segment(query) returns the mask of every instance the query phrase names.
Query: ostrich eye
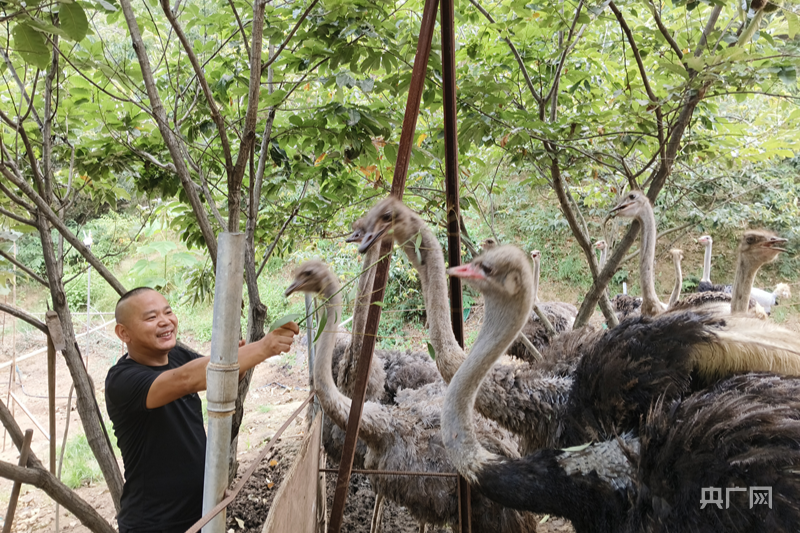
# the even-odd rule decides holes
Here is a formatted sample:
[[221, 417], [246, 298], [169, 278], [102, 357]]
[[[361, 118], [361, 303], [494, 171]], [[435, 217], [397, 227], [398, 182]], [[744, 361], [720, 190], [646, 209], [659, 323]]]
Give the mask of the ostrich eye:
[[755, 242], [755, 238], [753, 237], [748, 237], [746, 240], [747, 244], [753, 244]]
[[389, 221], [391, 218], [391, 212], [387, 212], [383, 214], [381, 218], [385, 221]]
[[493, 271], [492, 267], [483, 263], [479, 265], [479, 266], [484, 273], [488, 276], [492, 275]]
[[629, 200], [630, 199], [632, 200], [636, 198], [636, 195], [634, 194], [630, 194], [629, 196]]

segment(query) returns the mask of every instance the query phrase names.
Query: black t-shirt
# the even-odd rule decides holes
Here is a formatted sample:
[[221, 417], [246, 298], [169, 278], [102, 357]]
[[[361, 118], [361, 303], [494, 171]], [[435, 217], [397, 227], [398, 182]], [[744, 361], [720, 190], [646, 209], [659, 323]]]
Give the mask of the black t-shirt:
[[107, 373], [105, 393], [107, 408], [123, 459], [125, 479], [118, 522], [121, 529], [139, 532], [185, 530], [202, 516], [202, 501], [206, 439], [202, 416], [201, 400], [195, 392], [156, 409], [146, 408], [146, 399], [152, 382], [164, 371], [179, 367], [201, 356], [184, 348], [176, 347], [169, 352], [169, 363], [164, 366], [144, 366], [124, 355]]

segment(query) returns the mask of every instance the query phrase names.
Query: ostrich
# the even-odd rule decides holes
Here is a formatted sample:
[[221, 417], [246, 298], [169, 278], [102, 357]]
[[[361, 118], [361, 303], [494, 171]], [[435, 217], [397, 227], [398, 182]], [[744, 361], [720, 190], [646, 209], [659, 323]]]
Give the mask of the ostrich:
[[611, 216], [619, 216], [637, 219], [642, 226], [640, 252], [640, 282], [642, 293], [641, 313], [648, 316], [653, 316], [665, 311], [666, 307], [659, 299], [655, 291], [654, 274], [655, 249], [656, 245], [656, 225], [652, 207], [648, 198], [639, 191], [633, 191], [611, 211]]
[[679, 249], [671, 249], [669, 252], [672, 257], [676, 276], [675, 284], [668, 303], [668, 309], [672, 309], [676, 302], [679, 300], [682, 288], [682, 277], [681, 262], [683, 258], [683, 251]]
[[705, 248], [704, 253], [703, 271], [701, 279], [697, 287], [697, 292], [720, 292], [731, 293], [732, 286], [728, 285], [713, 284], [710, 279], [711, 261], [713, 240], [710, 235], [703, 235], [698, 239], [698, 243], [702, 244]]
[[[369, 401], [364, 404], [359, 435], [368, 448], [364, 463], [367, 468], [395, 471], [434, 472], [453, 472], [453, 468], [447, 459], [441, 439], [440, 420], [445, 385], [440, 381], [415, 390], [407, 389], [399, 392], [393, 405], [385, 405]], [[325, 264], [319, 261], [307, 261], [295, 270], [292, 283], [286, 290], [287, 295], [300, 291], [321, 294], [324, 299], [328, 322], [321, 336], [313, 371], [317, 396], [324, 412], [342, 429], [347, 425], [351, 401], [333, 384], [331, 361], [335, 334], [341, 313], [341, 299], [338, 279]], [[412, 516], [421, 523], [421, 531], [429, 524], [441, 525], [456, 523], [458, 519], [457, 484], [453, 478], [412, 476], [373, 476], [369, 478], [376, 493], [407, 508]], [[501, 507], [475, 492], [471, 500], [474, 520], [473, 532], [535, 532], [536, 517]], [[489, 421], [480, 420], [476, 432], [482, 444], [501, 456], [519, 457], [512, 442]]]
[[[642, 299], [631, 296], [627, 294], [625, 284], [623, 284], [623, 293], [615, 295], [610, 301], [613, 309], [619, 320], [641, 313]], [[595, 242], [595, 248], [600, 250], [599, 268], [602, 269], [606, 263], [608, 248], [606, 241], [601, 239]]]
[[[677, 384], [664, 381], [664, 388], [651, 390], [650, 398], [639, 398], [643, 412], [633, 418], [621, 410], [609, 418], [579, 417], [594, 430], [593, 444], [567, 449], [543, 448], [520, 459], [504, 458], [484, 448], [475, 437], [472, 418], [481, 383], [525, 323], [525, 311], [532, 303], [529, 268], [521, 251], [503, 246], [448, 272], [466, 279], [485, 295], [486, 319], [470, 355], [453, 378], [447, 390], [442, 418], [442, 434], [449, 458], [480, 493], [510, 508], [566, 516], [578, 532], [674, 532], [759, 530], [766, 526], [771, 531], [795, 531], [800, 519], [800, 405], [800, 381], [761, 374], [748, 374], [723, 380], [711, 388], [683, 397], [672, 394]], [[774, 509], [737, 507], [736, 513], [715, 508], [699, 509], [702, 487], [743, 487], [772, 486]], [[616, 330], [635, 329], [644, 321], [655, 327], [680, 325], [688, 342], [707, 342], [702, 337], [721, 325], [692, 313], [626, 319]], [[615, 355], [617, 342], [625, 343], [626, 335], [609, 330], [592, 349], [606, 364], [592, 368], [610, 379], [612, 397], [619, 380]], [[679, 356], [683, 345], [678, 342], [663, 357]], [[589, 400], [575, 381], [574, 400]], [[570, 397], [571, 412], [581, 415]], [[594, 400], [609, 403], [601, 395]], [[583, 409], [592, 409], [592, 403], [585, 403]], [[625, 430], [638, 432], [638, 438]]]
[[[654, 355], [666, 347], [672, 349], [676, 343], [684, 352], [679, 377], [671, 380], [686, 388], [693, 373], [699, 382], [751, 370], [773, 370], [777, 372], [800, 374], [800, 342], [791, 337], [777, 336], [774, 327], [741, 317], [730, 317], [725, 320], [698, 317], [696, 321], [712, 322], [713, 334], [699, 333], [697, 337], [706, 341], [689, 344], [690, 335], [685, 332], [681, 317], [667, 317], [653, 326], [647, 317], [635, 319], [628, 328], [613, 334], [628, 335], [618, 359], [631, 365], [630, 371], [620, 371], [601, 380], [585, 385], [586, 389], [619, 390], [631, 396], [634, 404], [642, 399], [636, 396], [642, 390], [662, 390], [666, 385], [659, 381], [666, 371], [647, 370], [651, 374], [636, 375], [637, 367], [649, 370], [649, 365], [670, 365], [657, 359], [639, 362], [645, 346]], [[576, 365], [602, 360], [602, 353], [587, 357], [604, 333], [583, 329], [559, 335], [544, 353], [544, 363], [516, 365], [496, 364], [491, 370], [477, 393], [476, 408], [479, 413], [520, 437], [522, 452], [528, 454], [539, 448], [579, 444], [580, 418], [567, 414], [567, 404], [576, 379]], [[402, 246], [410, 261], [419, 272], [428, 316], [430, 342], [436, 355], [436, 366], [448, 384], [466, 356], [453, 335], [447, 301], [447, 286], [442, 250], [437, 240], [421, 218], [398, 200], [390, 197], [379, 202], [366, 216], [366, 233], [359, 249], [362, 253], [389, 231], [395, 242]], [[530, 315], [530, 305], [517, 308], [523, 321]], [[509, 247], [499, 247], [486, 252], [486, 256]], [[590, 419], [593, 415], [590, 410], [583, 414]], [[585, 375], [594, 375], [590, 369]]]
[[[549, 328], [534, 311], [520, 334], [526, 336], [539, 351], [551, 343], [551, 328], [556, 334], [571, 330], [577, 315], [577, 308], [570, 304], [562, 302], [538, 302], [538, 290], [540, 275], [540, 258], [541, 254], [539, 250], [533, 250], [530, 254], [533, 261], [534, 273], [534, 301], [549, 323]], [[522, 341], [516, 340], [509, 348], [508, 354], [524, 360], [529, 360], [529, 353]]]
[[497, 246], [498, 244], [496, 240], [492, 238], [488, 238], [483, 241], [481, 246], [482, 252], [485, 252]]
[[[711, 236], [707, 235], [703, 235], [697, 241], [705, 246], [702, 278], [697, 288], [697, 292], [719, 292], [732, 293], [732, 285], [726, 285], [712, 284], [710, 280], [711, 259], [713, 240]], [[761, 305], [767, 315], [771, 313], [771, 307], [778, 304], [779, 299], [786, 299], [791, 298], [791, 291], [789, 285], [782, 283], [778, 283], [772, 292], [754, 287], [751, 288], [750, 295], [757, 303]]]
[[[738, 290], [735, 283], [733, 294], [714, 292], [695, 293], [675, 303], [673, 309], [677, 310], [702, 308], [719, 313], [736, 312], [745, 312], [750, 307], [756, 317], [762, 318], [766, 316], [754, 300], [750, 303], [749, 292], [757, 270], [765, 263], [774, 260], [782, 249], [774, 246], [786, 241], [767, 232], [750, 230], [744, 234], [738, 252], [737, 278]], [[653, 315], [665, 311], [664, 306], [658, 299], [655, 289], [653, 262], [655, 256], [656, 234], [655, 218], [649, 199], [640, 191], [632, 191], [612, 210], [612, 214], [639, 220], [642, 227], [642, 243], [639, 264], [643, 298], [642, 307], [643, 314]]]

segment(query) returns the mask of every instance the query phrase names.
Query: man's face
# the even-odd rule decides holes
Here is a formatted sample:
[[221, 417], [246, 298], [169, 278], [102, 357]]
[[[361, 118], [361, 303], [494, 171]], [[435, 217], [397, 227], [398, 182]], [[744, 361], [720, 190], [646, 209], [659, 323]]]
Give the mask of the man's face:
[[135, 295], [124, 302], [120, 320], [116, 328], [116, 332], [119, 338], [128, 345], [129, 350], [138, 354], [158, 355], [168, 353], [176, 344], [176, 339], [178, 320], [166, 299], [159, 292], [147, 290]]

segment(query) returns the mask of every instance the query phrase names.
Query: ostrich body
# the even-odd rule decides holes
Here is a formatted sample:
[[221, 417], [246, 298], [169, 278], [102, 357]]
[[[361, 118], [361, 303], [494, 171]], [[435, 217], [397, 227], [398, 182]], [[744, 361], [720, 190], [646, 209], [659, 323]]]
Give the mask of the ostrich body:
[[[521, 251], [501, 248], [449, 271], [466, 279], [485, 294], [486, 318], [474, 348], [447, 388], [441, 429], [449, 458], [477, 490], [503, 505], [522, 510], [560, 515], [570, 519], [577, 532], [604, 533], [726, 531], [795, 531], [800, 517], [800, 381], [763, 374], [748, 374], [723, 380], [709, 389], [682, 397], [673, 393], [682, 386], [665, 375], [647, 397], [639, 397], [639, 413], [612, 412], [613, 416], [581, 416], [580, 408], [593, 410], [592, 399], [608, 404], [608, 398], [586, 393], [576, 380], [569, 411], [589, 427], [596, 443], [571, 449], [539, 449], [519, 460], [500, 457], [480, 445], [472, 429], [473, 409], [481, 386], [494, 364], [517, 335], [526, 318], [519, 311], [533, 303], [529, 287], [530, 273]], [[774, 506], [772, 510], [740, 506], [733, 512], [720, 509], [699, 509], [702, 487], [736, 487], [772, 486]], [[615, 330], [631, 329], [637, 338], [637, 323], [649, 322], [651, 331], [665, 325], [685, 333], [687, 342], [705, 344], [725, 326], [692, 313], [670, 314], [655, 318], [628, 319]], [[607, 331], [592, 349], [604, 365], [588, 368], [614, 380], [607, 385], [612, 396], [626, 380], [613, 377], [619, 364], [617, 343], [626, 340], [626, 335]], [[683, 343], [676, 340], [672, 349], [661, 353], [675, 365], [688, 356]]]
[[[478, 412], [519, 437], [521, 453], [528, 454], [540, 448], [580, 444], [587, 435], [581, 428], [582, 420], [606, 416], [614, 420], [614, 409], [627, 409], [632, 420], [645, 411], [655, 391], [661, 391], [671, 382], [682, 384], [677, 395], [686, 391], [692, 375], [697, 374], [697, 379], [712, 381], [734, 373], [771, 369], [800, 375], [800, 342], [775, 338], [773, 330], [762, 323], [739, 317], [720, 320], [688, 313], [658, 321], [645, 317], [628, 320], [626, 328], [597, 333], [586, 328], [559, 335], [543, 353], [545, 361], [537, 364], [495, 364], [476, 393], [475, 407]], [[451, 328], [443, 254], [438, 242], [419, 216], [393, 197], [378, 203], [365, 217], [367, 230], [360, 251], [365, 251], [371, 243], [389, 233], [405, 250], [411, 262], [419, 272], [428, 316], [430, 342], [436, 354], [436, 365], [448, 384], [467, 356], [456, 341]], [[606, 409], [611, 415], [601, 415], [591, 409], [578, 414], [570, 414], [571, 392], [593, 389], [600, 398], [597, 409]], [[619, 362], [612, 372], [593, 380], [592, 365], [602, 367], [604, 354], [597, 339], [611, 339], [623, 338], [615, 344], [615, 356]], [[664, 361], [654, 356], [664, 349], [673, 349], [677, 343], [683, 358], [679, 362]], [[522, 325], [530, 314], [531, 303], [514, 306]], [[631, 400], [618, 400], [608, 390], [626, 393]], [[499, 247], [485, 252], [487, 256], [510, 247]], [[581, 375], [576, 372], [578, 365], [589, 365]], [[699, 331], [693, 336], [688, 330], [690, 326]], [[677, 372], [677, 377], [669, 378], [671, 372]]]
[[[368, 401], [364, 404], [359, 436], [368, 447], [364, 465], [370, 469], [423, 472], [454, 472], [453, 466], [448, 460], [441, 440], [440, 417], [445, 385], [440, 381], [415, 390], [405, 389], [397, 394], [394, 404], [386, 405]], [[323, 411], [342, 429], [347, 424], [351, 402], [334, 384], [331, 371], [331, 360], [335, 334], [341, 312], [338, 278], [320, 261], [308, 261], [296, 269], [293, 282], [287, 290], [287, 295], [297, 291], [321, 293], [326, 301], [325, 306], [328, 318], [326, 329], [321, 335], [313, 371], [316, 391]], [[370, 475], [370, 481], [375, 493], [406, 507], [414, 518], [424, 524], [444, 525], [458, 522], [457, 486], [455, 479], [439, 477]], [[474, 515], [473, 532], [534, 532], [537, 525], [534, 516], [503, 508], [475, 492], [471, 500]], [[502, 456], [518, 457], [512, 442], [498, 438], [502, 433], [489, 421], [481, 421], [477, 430], [480, 442]]]
[[[539, 250], [532, 250], [531, 255], [534, 271], [534, 302], [550, 323], [556, 334], [571, 330], [578, 311], [576, 307], [564, 302], [538, 302], [538, 290], [540, 275], [540, 264], [541, 254]], [[542, 350], [550, 344], [552, 335], [547, 327], [536, 313], [532, 312], [529, 319], [521, 331], [521, 335], [525, 335], [538, 350]], [[522, 342], [518, 340], [510, 345], [508, 354], [527, 361], [530, 360], [530, 354]]]
[[780, 299], [787, 299], [791, 298], [791, 294], [790, 285], [783, 283], [778, 283], [774, 291], [770, 292], [754, 287], [751, 290], [750, 296], [759, 303], [768, 315], [771, 313], [771, 307], [778, 305]]

